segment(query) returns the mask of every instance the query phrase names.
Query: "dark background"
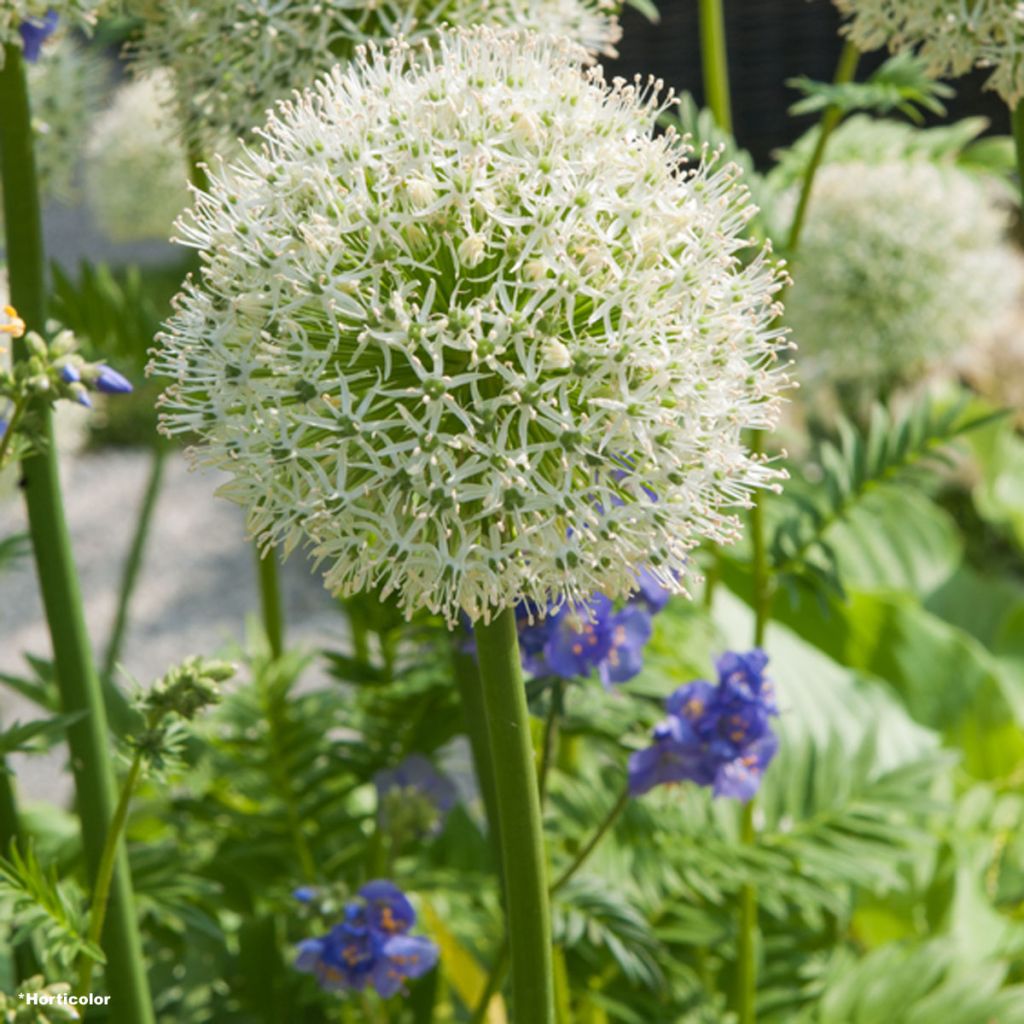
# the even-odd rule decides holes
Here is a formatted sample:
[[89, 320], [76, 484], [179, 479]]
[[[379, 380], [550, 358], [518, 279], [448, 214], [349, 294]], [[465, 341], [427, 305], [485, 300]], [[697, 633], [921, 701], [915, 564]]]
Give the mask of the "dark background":
[[[824, 82], [832, 79], [841, 46], [839, 14], [828, 0], [724, 0], [734, 126], [739, 144], [750, 151], [759, 165], [766, 165], [774, 148], [790, 143], [818, 119], [814, 116], [792, 119], [785, 112], [800, 96], [784, 82], [801, 74]], [[607, 76], [655, 75], [678, 91], [690, 91], [703, 106], [697, 0], [660, 0], [661, 23], [653, 25], [629, 6], [622, 15], [623, 34], [618, 61], [604, 61]], [[993, 131], [1010, 132], [1007, 109], [996, 93], [982, 89], [987, 73], [982, 71], [955, 81], [956, 96], [945, 103], [951, 120], [979, 114], [988, 117]], [[857, 77], [863, 79], [885, 59], [884, 51], [862, 56]]]

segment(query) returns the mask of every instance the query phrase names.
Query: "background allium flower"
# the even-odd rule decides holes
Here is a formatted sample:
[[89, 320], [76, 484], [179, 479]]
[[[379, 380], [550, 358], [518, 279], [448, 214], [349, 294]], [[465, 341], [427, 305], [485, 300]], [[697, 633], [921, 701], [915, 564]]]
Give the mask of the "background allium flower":
[[399, 36], [412, 43], [435, 38], [442, 26], [465, 27], [480, 25], [538, 31], [578, 43], [594, 54], [613, 54], [620, 31], [611, 0], [380, 0], [371, 3], [360, 0], [207, 0], [148, 0], [140, 6], [144, 19], [141, 39], [132, 52], [140, 69], [171, 68], [175, 72], [177, 105], [182, 122], [202, 153], [227, 152], [236, 140], [264, 121], [268, 109], [340, 62], [350, 61], [357, 46], [371, 41], [382, 42]]
[[[45, 49], [39, 61], [27, 69], [37, 172], [42, 195], [68, 203], [76, 198], [76, 172], [85, 151], [93, 120], [100, 107], [107, 82], [107, 67], [103, 59], [81, 47], [67, 36]], [[125, 184], [119, 181], [117, 188], [109, 191], [119, 191]]]
[[[23, 48], [26, 43], [21, 30], [23, 23], [30, 22], [35, 27], [44, 26], [56, 15], [59, 24], [65, 28], [81, 28], [88, 29], [95, 25], [97, 19], [109, 6], [107, 0], [4, 0], [0, 5], [0, 67], [3, 62], [3, 46], [13, 44]], [[30, 48], [36, 37], [30, 32]]]
[[422, 976], [434, 967], [438, 958], [438, 948], [428, 938], [408, 934], [417, 917], [406, 896], [391, 882], [380, 880], [367, 883], [359, 891], [357, 899], [346, 904], [343, 921], [324, 936], [308, 939], [300, 943], [295, 966], [301, 971], [315, 974], [322, 988], [333, 991], [374, 989], [385, 999], [403, 990], [405, 981]]
[[794, 284], [787, 296], [786, 318], [800, 347], [799, 361], [806, 372], [822, 371], [835, 378], [906, 379], [959, 346], [993, 329], [1014, 299], [1019, 280], [1018, 264], [1004, 240], [1008, 217], [981, 182], [954, 168], [920, 160], [871, 165], [855, 162], [824, 166], [817, 176], [799, 256], [793, 268]]
[[332, 592], [349, 594], [378, 585], [407, 611], [425, 607], [454, 623], [461, 609], [474, 621], [528, 598], [538, 606], [584, 603], [594, 592], [625, 599], [636, 589], [636, 566], [645, 564], [662, 587], [684, 589], [688, 551], [702, 540], [730, 541], [739, 529], [729, 510], [777, 475], [742, 443], [744, 428], [773, 426], [783, 377], [774, 370], [779, 273], [762, 252], [740, 263], [749, 208], [734, 168], [680, 171], [678, 139], [651, 136], [661, 106], [653, 90], [603, 82], [599, 68], [582, 75], [579, 51], [537, 37], [483, 31], [443, 36], [440, 59], [412, 68], [407, 48], [374, 51], [269, 119], [265, 147], [213, 172], [211, 187], [179, 225], [183, 240], [203, 253], [202, 277], [187, 283], [150, 368], [174, 380], [163, 399], [163, 430], [199, 434], [198, 459], [234, 476], [222, 492], [248, 508], [248, 527], [265, 544], [311, 540]]
[[894, 51], [916, 51], [926, 60], [930, 73], [942, 77], [961, 76], [974, 67], [993, 68], [987, 84], [1013, 106], [1024, 97], [1024, 4], [1019, 0], [835, 0], [836, 7], [850, 19], [847, 28], [850, 38], [863, 51], [885, 46]]
[[98, 224], [112, 238], [119, 241], [169, 237], [175, 219], [188, 203], [188, 162], [183, 145], [179, 139], [173, 114], [169, 110], [173, 95], [173, 84], [170, 74], [164, 70], [118, 88], [109, 108], [95, 120], [87, 149], [86, 186], [89, 204]]
[[665, 703], [669, 717], [653, 730], [654, 745], [629, 757], [629, 784], [631, 793], [638, 796], [661, 784], [688, 781], [713, 788], [714, 795], [749, 801], [758, 790], [763, 772], [778, 748], [769, 720], [778, 714], [773, 687], [763, 674], [768, 661], [763, 651], [755, 649], [745, 654], [727, 652], [717, 661], [718, 684], [699, 679], [676, 690]]

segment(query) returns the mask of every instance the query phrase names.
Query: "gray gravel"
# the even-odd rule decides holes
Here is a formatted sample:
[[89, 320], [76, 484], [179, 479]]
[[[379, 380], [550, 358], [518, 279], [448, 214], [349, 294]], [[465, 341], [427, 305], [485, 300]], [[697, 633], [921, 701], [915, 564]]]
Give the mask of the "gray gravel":
[[[122, 663], [132, 676], [146, 683], [189, 654], [212, 655], [244, 642], [246, 619], [258, 609], [253, 550], [245, 540], [241, 510], [213, 495], [219, 480], [212, 472], [190, 472], [180, 455], [169, 459], [122, 654]], [[88, 627], [95, 647], [102, 651], [114, 614], [122, 565], [134, 530], [136, 513], [147, 478], [151, 456], [145, 451], [117, 451], [63, 458], [62, 471], [68, 520], [82, 585]], [[0, 672], [21, 672], [23, 651], [48, 656], [49, 640], [30, 557], [0, 576]], [[282, 582], [288, 618], [288, 644], [312, 648], [345, 644], [344, 619], [298, 553], [284, 566]], [[64, 797], [68, 780], [61, 774], [62, 751], [50, 757], [19, 759], [14, 765], [23, 799]], [[0, 538], [25, 528], [23, 507], [16, 495], [0, 496]], [[0, 716], [5, 721], [38, 717], [35, 708], [17, 695], [0, 689]]]

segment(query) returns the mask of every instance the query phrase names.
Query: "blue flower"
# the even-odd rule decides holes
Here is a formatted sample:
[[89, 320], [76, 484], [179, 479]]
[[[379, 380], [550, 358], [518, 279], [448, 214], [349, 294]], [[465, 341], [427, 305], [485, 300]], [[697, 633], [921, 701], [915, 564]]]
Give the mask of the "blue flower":
[[115, 370], [101, 363], [97, 368], [98, 373], [91, 385], [100, 392], [110, 394], [125, 394], [133, 391], [133, 386], [125, 377]]
[[76, 383], [81, 381], [81, 376], [77, 369], [72, 364], [66, 364], [61, 368], [60, 373], [61, 379], [67, 383]]
[[698, 680], [677, 689], [665, 702], [669, 718], [654, 729], [654, 745], [629, 757], [629, 786], [634, 795], [645, 793], [659, 784], [686, 781], [713, 788], [713, 794], [747, 801], [757, 792], [764, 771], [777, 749], [777, 740], [771, 730], [771, 718], [778, 714], [772, 684], [764, 676], [767, 658], [762, 650], [756, 649], [746, 654], [727, 653], [717, 662], [718, 683]]
[[295, 889], [292, 894], [293, 898], [299, 902], [308, 904], [317, 899], [318, 895], [317, 889], [311, 886], [302, 886]]
[[657, 580], [649, 568], [643, 567], [636, 577], [638, 589], [637, 595], [632, 600], [644, 605], [651, 614], [656, 614], [662, 610], [668, 602], [672, 595], [670, 591], [662, 586]]
[[373, 779], [378, 795], [379, 816], [382, 827], [411, 832], [420, 835], [435, 835], [441, 831], [446, 817], [457, 801], [457, 790], [451, 780], [436, 769], [427, 758], [419, 754], [411, 754], [395, 767], [377, 772]]
[[600, 677], [605, 686], [626, 681], [637, 675], [642, 667], [643, 648], [650, 637], [652, 627], [650, 615], [646, 610], [638, 605], [628, 605], [611, 618], [609, 650], [605, 658], [598, 667]]
[[545, 662], [551, 673], [566, 679], [589, 676], [604, 660], [611, 649], [611, 632], [612, 603], [606, 596], [598, 594], [580, 608], [564, 605], [550, 617], [549, 634], [544, 649]]
[[314, 974], [322, 987], [330, 991], [363, 990], [369, 986], [375, 989], [382, 998], [389, 998], [404, 989], [405, 982], [425, 974], [437, 964], [438, 947], [427, 938], [407, 934], [416, 921], [415, 911], [403, 892], [390, 881], [377, 880], [368, 883], [359, 890], [356, 899], [345, 905], [343, 921], [323, 936], [307, 939], [299, 944], [295, 965], [298, 970]]
[[51, 7], [42, 18], [32, 18], [20, 23], [19, 30], [22, 38], [24, 59], [30, 62], [36, 62], [40, 55], [42, 45], [56, 29], [58, 22], [58, 13]]

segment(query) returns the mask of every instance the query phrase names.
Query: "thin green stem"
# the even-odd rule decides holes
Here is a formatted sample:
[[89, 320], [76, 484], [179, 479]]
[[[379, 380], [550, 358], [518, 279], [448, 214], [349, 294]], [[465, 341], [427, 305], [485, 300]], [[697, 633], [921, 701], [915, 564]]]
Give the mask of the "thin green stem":
[[[815, 177], [823, 159], [829, 137], [838, 125], [842, 117], [842, 112], [836, 106], [830, 106], [824, 113], [819, 125], [816, 143], [802, 180], [801, 187], [787, 242], [787, 251], [791, 257], [798, 246], [805, 220]], [[848, 39], [842, 49], [834, 77], [834, 84], [845, 84], [854, 80], [861, 52]]]
[[[757, 896], [755, 887], [748, 883], [740, 890], [739, 923], [737, 954], [736, 1012], [739, 1024], [755, 1024], [756, 1018], [757, 956]], [[756, 836], [753, 819], [754, 800], [750, 800], [743, 808], [741, 826], [741, 841], [750, 846], [755, 842]]]
[[560, 717], [563, 711], [564, 683], [562, 679], [556, 677], [551, 684], [550, 703], [542, 739], [541, 756], [538, 774], [538, 786], [541, 804], [545, 801], [550, 770], [554, 761], [558, 742]]
[[27, 399], [23, 399], [15, 405], [13, 411], [7, 423], [3, 434], [0, 438], [0, 471], [4, 468], [8, 451], [15, 435], [16, 428], [28, 405]]
[[284, 619], [281, 600], [277, 554], [276, 550], [271, 549], [263, 556], [256, 548], [257, 570], [261, 603], [262, 620], [272, 656], [275, 660], [282, 655], [284, 648]]
[[[50, 408], [41, 404], [39, 414], [44, 449], [22, 460], [23, 489], [41, 594], [52, 641], [56, 679], [65, 713], [87, 712], [67, 729], [86, 867], [95, 878], [102, 858], [105, 835], [115, 812], [116, 788], [105, 709], [83, 616], [81, 594], [65, 520]], [[29, 326], [45, 324], [44, 255], [28, 96], [20, 48], [9, 44], [0, 76], [0, 177], [3, 183], [4, 217], [11, 301]], [[102, 946], [107, 957], [106, 980], [111, 993], [111, 1024], [152, 1024], [154, 1018], [142, 955], [127, 862], [121, 845], [117, 846]]]
[[506, 911], [512, 972], [511, 984], [514, 1019], [519, 1024], [553, 1024], [554, 1008], [551, 928], [540, 807], [524, 684], [522, 678], [514, 611], [505, 608], [488, 623], [477, 623], [475, 628], [481, 686], [495, 780], [506, 889]]
[[102, 674], [105, 679], [111, 679], [120, 656], [128, 619], [128, 612], [139, 574], [164, 474], [167, 450], [161, 443], [153, 451], [149, 475], [139, 510], [135, 529], [127, 557], [123, 567], [115, 616], [110, 632], [103, 664]]
[[1020, 101], [1011, 111], [1012, 126], [1015, 148], [1018, 176], [1018, 182], [1024, 204], [1024, 101]]
[[706, 104], [710, 109], [719, 127], [729, 134], [733, 132], [723, 0], [700, 0], [699, 15], [703, 79]]
[[[115, 865], [126, 823], [129, 806], [140, 776], [143, 759], [142, 751], [137, 751], [122, 785], [118, 802], [108, 829], [95, 879], [90, 906], [89, 926], [87, 936], [89, 942], [95, 944], [99, 942], [106, 917]], [[85, 995], [89, 993], [94, 961], [88, 954], [82, 954], [79, 967], [78, 995]]]
[[628, 786], [623, 789], [619, 797], [588, 842], [581, 849], [568, 867], [564, 870], [551, 887], [550, 893], [554, 894], [570, 881], [580, 869], [628, 805], [631, 796]]

